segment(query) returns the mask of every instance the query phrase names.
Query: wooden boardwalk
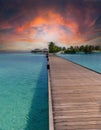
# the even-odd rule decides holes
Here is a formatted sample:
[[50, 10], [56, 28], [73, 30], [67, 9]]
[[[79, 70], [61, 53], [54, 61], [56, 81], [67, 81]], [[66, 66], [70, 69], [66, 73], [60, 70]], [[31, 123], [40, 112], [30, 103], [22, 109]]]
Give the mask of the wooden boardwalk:
[[101, 75], [82, 67], [71, 62], [65, 60], [61, 58], [54, 56], [49, 56], [50, 70], [50, 84], [52, 100], [53, 118], [54, 126], [54, 130], [101, 130]]

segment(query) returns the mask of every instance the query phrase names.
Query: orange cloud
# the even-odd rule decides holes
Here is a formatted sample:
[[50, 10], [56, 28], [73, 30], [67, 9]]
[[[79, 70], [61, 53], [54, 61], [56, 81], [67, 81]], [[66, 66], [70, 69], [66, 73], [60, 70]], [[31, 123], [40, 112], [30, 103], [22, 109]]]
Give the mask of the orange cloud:
[[[67, 41], [67, 43], [71, 42], [71, 41], [75, 36], [73, 35], [78, 35], [79, 33], [79, 26], [76, 22], [69, 18], [68, 17], [64, 19], [62, 15], [58, 13], [54, 10], [47, 10], [47, 13], [46, 10], [42, 10], [38, 12], [39, 15], [27, 23], [22, 26], [17, 28], [17, 32], [20, 33], [25, 32], [27, 30], [31, 30], [31, 28], [36, 28], [36, 30], [30, 31], [29, 38], [31, 40], [28, 40], [33, 42], [32, 37], [38, 41], [47, 41], [47, 42], [51, 40], [57, 41], [58, 42], [60, 41], [66, 43]], [[69, 32], [67, 32], [62, 29], [62, 25], [63, 26], [69, 30], [70, 30], [70, 33], [71, 32], [73, 36], [71, 36], [70, 37]], [[38, 29], [39, 29], [41, 28], [42, 33], [38, 33]], [[76, 40], [76, 39], [77, 38], [73, 39]], [[79, 37], [78, 39], [80, 39]], [[42, 12], [44, 13], [41, 13]]]
[[[47, 10], [47, 12], [44, 10], [40, 10], [44, 13], [42, 13], [39, 11], [38, 15], [30, 21], [27, 22], [22, 26], [17, 27], [15, 32], [14, 32], [10, 37], [8, 33], [8, 36], [6, 38], [8, 42], [21, 41], [30, 42], [28, 43], [41, 42], [47, 42], [51, 40], [58, 42], [61, 42], [69, 44], [73, 42], [71, 41], [78, 41], [80, 39], [78, 35], [79, 33], [79, 26], [76, 22], [69, 18], [68, 17], [64, 19], [64, 17], [60, 14], [58, 13], [54, 10]], [[63, 28], [64, 26], [65, 30]]]
[[29, 28], [33, 27], [37, 27], [41, 25], [53, 25], [57, 24], [66, 26], [68, 28], [73, 32], [76, 33], [78, 30], [78, 24], [74, 21], [70, 19], [68, 19], [68, 17], [64, 19], [61, 14], [58, 13], [53, 10], [52, 11], [48, 10], [47, 14], [46, 11], [44, 14], [44, 11], [42, 16], [41, 11], [39, 14], [41, 14], [36, 17], [31, 21], [22, 26], [17, 28], [17, 31], [20, 32], [24, 31]]

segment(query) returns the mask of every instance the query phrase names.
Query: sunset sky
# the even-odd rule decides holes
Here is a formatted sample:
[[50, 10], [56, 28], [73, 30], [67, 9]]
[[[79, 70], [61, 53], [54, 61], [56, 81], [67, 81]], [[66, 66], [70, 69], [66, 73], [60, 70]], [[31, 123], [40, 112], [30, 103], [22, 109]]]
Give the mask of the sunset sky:
[[0, 0], [0, 50], [30, 50], [36, 48], [42, 48], [47, 47], [48, 42], [53, 41], [57, 43], [59, 45], [65, 46], [87, 44], [97, 44], [101, 45], [101, 0]]

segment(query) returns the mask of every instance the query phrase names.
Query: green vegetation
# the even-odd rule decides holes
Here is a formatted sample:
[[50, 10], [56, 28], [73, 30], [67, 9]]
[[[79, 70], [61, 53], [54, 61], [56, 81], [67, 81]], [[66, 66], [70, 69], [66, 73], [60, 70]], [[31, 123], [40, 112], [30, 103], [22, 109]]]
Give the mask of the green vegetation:
[[71, 54], [75, 54], [76, 52], [76, 47], [75, 49], [72, 45], [69, 49], [68, 47], [64, 52], [65, 53]]
[[101, 52], [101, 46], [94, 46], [90, 45], [82, 46], [84, 45], [80, 46], [72, 46], [68, 48], [62, 47], [57, 46], [54, 42], [50, 42], [48, 48], [49, 46], [49, 53], [56, 53], [61, 51], [62, 52], [66, 54], [74, 54], [78, 52], [78, 53], [83, 52], [86, 54], [90, 54], [95, 51], [97, 51]]
[[62, 48], [57, 46], [57, 44], [56, 46], [54, 42], [50, 42], [48, 48], [49, 46], [49, 53], [56, 53], [62, 50]]

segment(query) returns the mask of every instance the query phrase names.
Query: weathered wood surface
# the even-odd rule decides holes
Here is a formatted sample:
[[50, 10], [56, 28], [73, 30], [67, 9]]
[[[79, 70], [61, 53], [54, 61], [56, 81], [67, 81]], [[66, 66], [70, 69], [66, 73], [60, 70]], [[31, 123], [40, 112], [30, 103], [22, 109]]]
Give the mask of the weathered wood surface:
[[61, 58], [54, 56], [49, 56], [50, 70], [50, 77], [51, 83], [50, 81], [51, 86], [52, 96], [53, 118], [55, 130], [101, 130], [101, 75], [82, 67], [78, 65], [72, 63]]
[[48, 97], [49, 101], [48, 99], [49, 109], [49, 130], [54, 130], [53, 116], [52, 105], [52, 97], [50, 85], [50, 75], [48, 70]]

